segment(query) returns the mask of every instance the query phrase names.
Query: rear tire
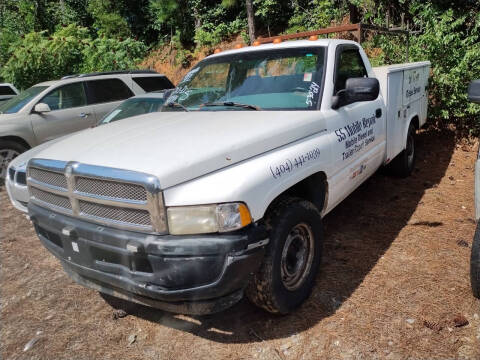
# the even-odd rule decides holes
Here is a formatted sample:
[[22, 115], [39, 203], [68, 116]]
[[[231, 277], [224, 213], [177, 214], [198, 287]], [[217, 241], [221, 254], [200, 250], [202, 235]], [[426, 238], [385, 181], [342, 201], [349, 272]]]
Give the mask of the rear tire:
[[246, 294], [249, 300], [256, 305], [272, 313], [287, 314], [302, 304], [309, 296], [313, 288], [316, 276], [321, 259], [323, 236], [321, 217], [317, 208], [310, 202], [296, 198], [288, 198], [279, 202], [266, 218], [266, 222], [269, 233], [270, 242], [267, 248], [264, 262], [247, 287]]
[[471, 251], [470, 272], [470, 277], [472, 290], [474, 297], [480, 298], [480, 221], [477, 225], [473, 240]]
[[4, 181], [7, 175], [7, 168], [10, 162], [16, 157], [28, 149], [24, 145], [14, 141], [10, 140], [0, 140], [0, 181]]
[[394, 159], [390, 165], [391, 172], [398, 177], [405, 178], [411, 175], [415, 167], [416, 156], [415, 139], [416, 130], [414, 125], [410, 124], [408, 131], [407, 136], [406, 148]]

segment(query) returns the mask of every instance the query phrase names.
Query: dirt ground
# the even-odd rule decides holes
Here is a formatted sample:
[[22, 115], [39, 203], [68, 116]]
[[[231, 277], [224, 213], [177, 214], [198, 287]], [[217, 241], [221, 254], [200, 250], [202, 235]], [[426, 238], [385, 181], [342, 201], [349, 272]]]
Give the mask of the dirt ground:
[[[77, 285], [66, 276], [57, 260], [41, 246], [28, 220], [10, 206], [4, 189], [0, 192], [1, 210], [0, 224], [1, 290], [1, 358], [6, 359], [322, 359], [444, 359], [461, 358], [480, 359], [480, 301], [472, 297], [469, 280], [469, 257], [474, 228], [473, 178], [476, 146], [456, 145], [452, 133], [425, 131], [418, 136], [419, 157], [414, 175], [407, 179], [395, 179], [378, 172], [324, 219], [326, 237], [323, 262], [312, 296], [299, 310], [288, 316], [275, 316], [264, 312], [244, 301], [223, 313], [202, 317], [174, 315], [135, 305], [130, 308], [128, 316], [114, 320], [112, 307], [95, 292]], [[33, 345], [25, 347], [34, 338]]]

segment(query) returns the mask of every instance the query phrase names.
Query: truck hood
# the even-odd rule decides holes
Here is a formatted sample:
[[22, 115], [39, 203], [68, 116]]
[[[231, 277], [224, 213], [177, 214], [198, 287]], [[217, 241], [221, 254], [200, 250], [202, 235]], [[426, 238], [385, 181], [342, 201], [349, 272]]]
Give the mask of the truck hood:
[[[130, 118], [83, 131], [61, 140], [36, 154], [35, 158], [72, 161], [88, 164], [136, 171], [154, 175], [160, 180], [160, 185], [164, 189], [231, 165], [281, 146], [322, 131], [327, 127], [321, 111], [247, 111], [171, 112], [153, 113]], [[271, 164], [264, 164], [266, 169]]]

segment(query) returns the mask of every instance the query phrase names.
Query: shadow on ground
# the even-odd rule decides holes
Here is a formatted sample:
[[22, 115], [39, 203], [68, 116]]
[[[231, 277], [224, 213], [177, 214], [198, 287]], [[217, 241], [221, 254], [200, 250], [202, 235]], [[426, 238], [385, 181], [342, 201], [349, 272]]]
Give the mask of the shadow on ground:
[[[438, 184], [446, 172], [455, 146], [454, 135], [449, 132], [426, 131], [419, 134], [417, 139], [418, 154], [415, 173], [409, 178], [405, 179], [392, 178], [380, 171], [365, 183], [329, 214], [324, 219], [325, 235], [324, 254], [322, 264], [313, 293], [307, 302], [299, 309], [289, 316], [276, 316], [265, 312], [257, 308], [244, 299], [238, 304], [222, 313], [207, 316], [195, 317], [174, 315], [134, 304], [130, 305], [128, 310], [130, 314], [165, 326], [192, 333], [197, 336], [221, 343], [247, 343], [279, 338], [284, 338], [308, 329], [335, 312], [356, 289], [396, 238], [398, 234], [406, 225], [420, 202], [425, 190]], [[434, 222], [419, 222], [411, 225], [422, 226], [440, 226]]]

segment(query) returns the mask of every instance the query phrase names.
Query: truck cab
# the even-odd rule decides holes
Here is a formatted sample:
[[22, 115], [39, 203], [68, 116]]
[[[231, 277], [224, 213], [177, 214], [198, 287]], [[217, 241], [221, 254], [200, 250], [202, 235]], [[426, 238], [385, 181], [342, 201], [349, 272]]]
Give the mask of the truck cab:
[[373, 69], [361, 46], [351, 40], [324, 40], [288, 42], [248, 47], [212, 55], [201, 61], [191, 70], [168, 98], [161, 113], [145, 115], [134, 122], [118, 122], [85, 131], [58, 142], [37, 154], [28, 164], [29, 214], [40, 240], [61, 262], [68, 274], [79, 283], [104, 293], [174, 312], [201, 314], [220, 311], [234, 304], [245, 294], [253, 303], [273, 313], [288, 313], [303, 303], [312, 290], [322, 253], [322, 218], [379, 168], [388, 164], [398, 176], [409, 176], [415, 165], [415, 132], [426, 120], [426, 88], [429, 70], [429, 62], [403, 64]]

